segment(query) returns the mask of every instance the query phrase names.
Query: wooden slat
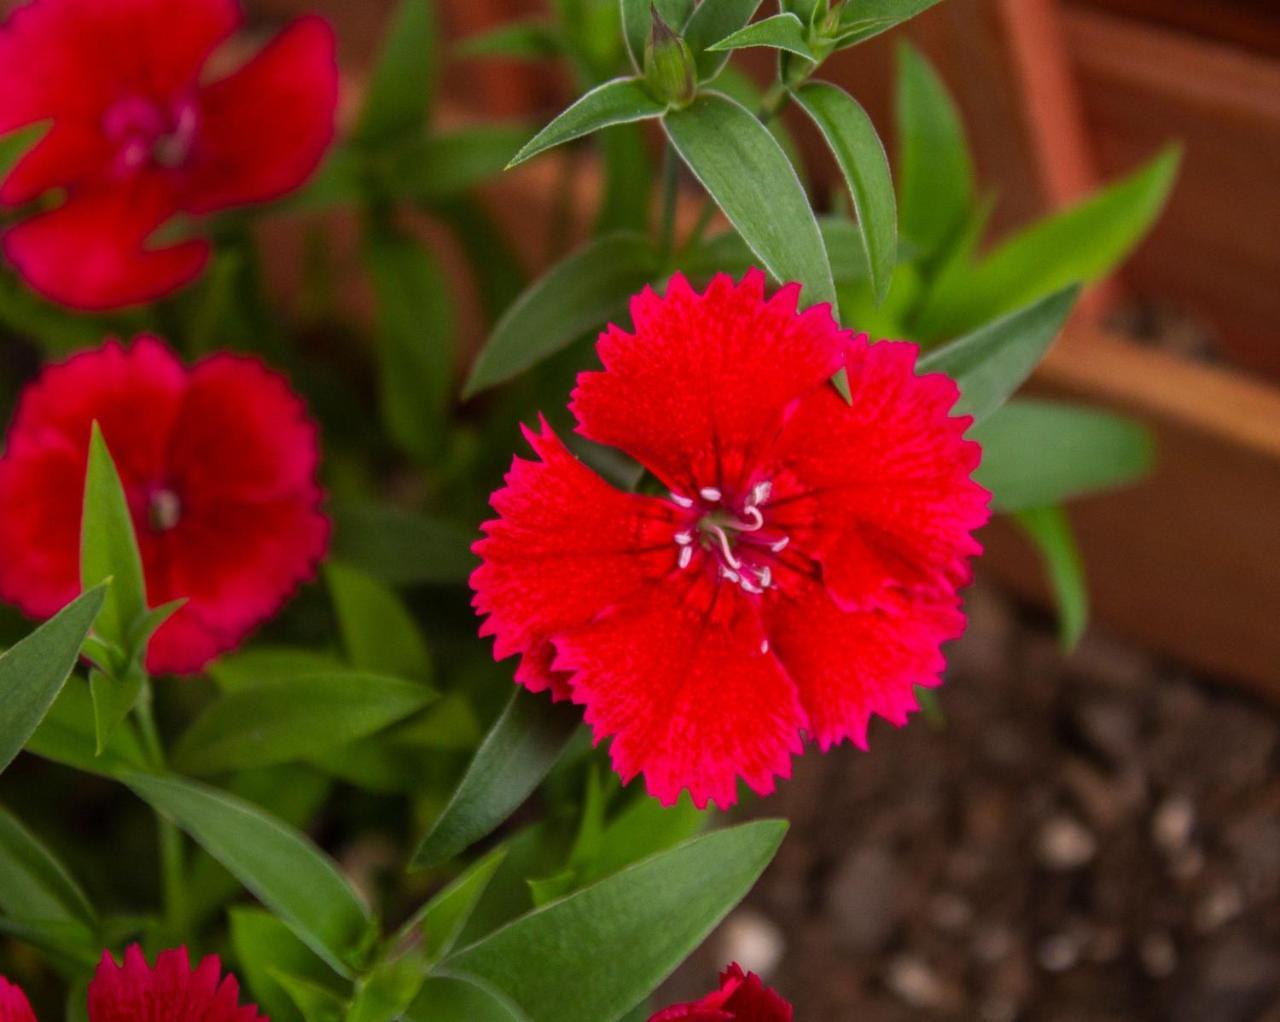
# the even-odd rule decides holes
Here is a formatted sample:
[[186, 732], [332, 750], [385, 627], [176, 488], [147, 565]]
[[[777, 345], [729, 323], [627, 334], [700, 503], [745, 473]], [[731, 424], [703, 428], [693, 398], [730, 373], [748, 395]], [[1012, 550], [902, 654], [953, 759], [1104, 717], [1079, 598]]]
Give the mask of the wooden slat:
[[[1280, 694], [1280, 391], [1235, 372], [1196, 364], [1103, 332], [1075, 327], [1056, 346], [1034, 379], [1033, 389], [1042, 394], [1081, 400], [1137, 416], [1154, 429], [1159, 445], [1159, 465], [1151, 478], [1133, 489], [1077, 502], [1070, 511], [1085, 554], [1096, 615], [1110, 626], [1146, 644], [1204, 668], [1240, 680], [1273, 700]], [[1045, 598], [1043, 579], [1024, 540], [1005, 524], [986, 530], [989, 568], [1027, 593]]]

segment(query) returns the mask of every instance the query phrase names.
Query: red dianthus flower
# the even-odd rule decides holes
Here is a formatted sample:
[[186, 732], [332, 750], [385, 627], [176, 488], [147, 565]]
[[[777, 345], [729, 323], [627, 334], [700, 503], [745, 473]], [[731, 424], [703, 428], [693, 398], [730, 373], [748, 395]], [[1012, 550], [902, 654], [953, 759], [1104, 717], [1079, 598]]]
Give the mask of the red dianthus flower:
[[91, 423], [98, 421], [124, 484], [138, 538], [151, 606], [186, 597], [188, 602], [155, 633], [146, 663], [152, 673], [194, 673], [215, 655], [235, 647], [256, 625], [268, 618], [299, 583], [311, 577], [327, 545], [329, 529], [316, 476], [319, 455], [316, 428], [283, 377], [250, 358], [222, 353], [207, 357], [188, 370], [162, 342], [144, 336], [127, 349], [115, 341], [49, 368], [23, 392], [0, 464], [0, 598], [37, 617], [52, 615], [79, 592], [79, 532]]
[[[643, 772], [650, 794], [669, 804], [687, 787], [697, 805], [732, 805], [739, 776], [761, 795], [771, 791], [808, 734], [824, 749], [847, 738], [863, 747], [873, 712], [901, 726], [915, 706], [914, 686], [937, 685], [943, 662], [938, 646], [964, 630], [956, 590], [969, 579], [968, 559], [981, 549], [970, 533], [988, 519], [988, 494], [970, 478], [981, 452], [962, 436], [971, 420], [948, 415], [959, 391], [945, 375], [915, 375], [916, 345], [869, 340], [838, 328], [825, 305], [797, 314], [798, 287], [790, 284], [766, 301], [763, 275], [753, 270], [739, 285], [721, 274], [699, 295], [677, 274], [663, 298], [648, 289], [631, 303], [634, 334], [612, 326], [598, 341], [603, 371], [580, 374], [571, 407], [583, 437], [619, 448], [639, 460], [670, 492], [665, 497], [619, 492], [575, 459], [546, 425], [526, 434], [540, 460], [515, 460], [475, 551], [483, 561], [472, 577], [476, 605], [499, 658], [521, 654], [516, 682], [582, 704], [598, 741], [612, 737], [612, 763], [625, 782]], [[828, 381], [839, 368], [847, 368], [852, 407]]]
[[671, 1006], [653, 1015], [648, 1022], [793, 1022], [793, 1008], [777, 992], [765, 985], [755, 973], [745, 973], [735, 962], [722, 972], [720, 989], [693, 1003]]
[[[151, 968], [139, 947], [133, 944], [126, 952], [122, 966], [105, 953], [88, 988], [88, 1022], [267, 1022], [253, 1005], [239, 1005], [239, 984], [233, 975], [223, 976], [220, 961], [216, 956], [207, 957], [193, 970], [185, 947], [161, 952]], [[0, 1022], [36, 1022], [23, 991], [0, 978]]]
[[65, 200], [51, 210], [35, 213], [3, 234], [3, 252], [32, 287], [53, 300], [83, 310], [107, 309], [156, 299], [196, 277], [208, 259], [209, 245], [200, 239], [158, 248], [147, 244], [158, 228], [178, 213], [202, 214], [277, 197], [299, 186], [317, 166], [333, 138], [338, 81], [332, 29], [318, 17], [300, 18], [237, 72], [211, 83], [202, 76], [209, 57], [242, 23], [238, 0], [30, 0], [0, 25], [0, 134], [48, 120], [49, 130], [0, 183], [0, 207], [21, 207], [56, 189], [65, 191]]

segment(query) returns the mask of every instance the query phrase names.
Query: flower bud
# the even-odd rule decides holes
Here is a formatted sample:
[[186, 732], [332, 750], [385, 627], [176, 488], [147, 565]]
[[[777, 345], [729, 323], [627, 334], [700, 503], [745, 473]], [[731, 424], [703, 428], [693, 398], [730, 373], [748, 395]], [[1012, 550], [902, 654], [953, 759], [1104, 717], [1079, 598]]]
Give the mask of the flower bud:
[[656, 97], [677, 106], [686, 106], [696, 94], [696, 75], [693, 57], [685, 41], [668, 26], [655, 8], [651, 5], [652, 30], [644, 52], [644, 71], [646, 83]]

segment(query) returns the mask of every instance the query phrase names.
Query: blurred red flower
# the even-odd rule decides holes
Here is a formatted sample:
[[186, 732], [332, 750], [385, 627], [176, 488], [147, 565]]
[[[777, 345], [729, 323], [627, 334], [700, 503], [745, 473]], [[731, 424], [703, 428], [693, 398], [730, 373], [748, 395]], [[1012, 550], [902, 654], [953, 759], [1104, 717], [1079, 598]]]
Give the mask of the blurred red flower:
[[[266, 1022], [254, 1005], [239, 1005], [239, 985], [234, 975], [223, 976], [220, 960], [215, 956], [205, 957], [193, 971], [186, 947], [163, 951], [157, 956], [154, 968], [149, 966], [140, 948], [135, 944], [126, 951], [123, 964], [119, 965], [105, 952], [88, 989], [88, 1022], [262, 1022]], [[22, 991], [0, 977], [0, 1022], [36, 1022]]]
[[329, 528], [316, 475], [319, 457], [316, 427], [284, 378], [253, 359], [222, 353], [206, 358], [188, 370], [162, 342], [144, 336], [127, 349], [115, 341], [46, 369], [22, 394], [0, 463], [0, 597], [35, 616], [51, 616], [79, 592], [79, 528], [91, 425], [97, 420], [118, 468], [128, 498], [144, 564], [149, 602], [155, 606], [183, 596], [190, 601], [157, 631], [150, 644], [146, 666], [154, 673], [194, 673], [216, 655], [234, 647], [257, 625], [272, 615], [297, 585], [311, 577], [327, 546]]
[[720, 976], [721, 988], [696, 1002], [669, 1007], [653, 1015], [648, 1022], [792, 1022], [793, 1008], [777, 992], [765, 986], [755, 973], [744, 973], [740, 966], [734, 962]]
[[[944, 662], [938, 647], [964, 630], [956, 590], [970, 579], [968, 560], [981, 549], [970, 533], [988, 520], [988, 494], [969, 477], [980, 461], [979, 447], [962, 436], [971, 420], [949, 416], [958, 388], [944, 375], [915, 375], [916, 345], [878, 342], [838, 329], [825, 305], [797, 314], [798, 285], [765, 299], [763, 275], [754, 270], [739, 285], [721, 274], [699, 295], [677, 274], [663, 298], [648, 289], [631, 303], [634, 334], [612, 326], [598, 341], [604, 371], [580, 374], [571, 407], [583, 436], [631, 454], [670, 491], [665, 497], [619, 492], [575, 459], [546, 424], [526, 434], [539, 460], [515, 460], [475, 551], [483, 561], [472, 577], [476, 605], [499, 659], [519, 653], [518, 683], [583, 705], [598, 742], [611, 736], [613, 765], [625, 782], [643, 772], [650, 794], [669, 804], [687, 787], [696, 805], [732, 805], [739, 776], [760, 794], [769, 793], [808, 734], [824, 749], [847, 738], [864, 747], [872, 713], [901, 725], [916, 706], [914, 686], [937, 685]], [[851, 408], [828, 381], [842, 366], [849, 373]]]
[[239, 70], [217, 81], [206, 81], [208, 58], [242, 23], [237, 0], [30, 0], [0, 24], [0, 134], [47, 120], [50, 129], [0, 183], [0, 206], [21, 207], [60, 189], [66, 196], [54, 209], [35, 212], [3, 235], [3, 252], [32, 287], [50, 299], [81, 310], [104, 310], [157, 299], [196, 277], [208, 259], [210, 245], [202, 239], [167, 245], [151, 244], [155, 231], [178, 213], [201, 214], [278, 197], [296, 188], [314, 171], [333, 138], [338, 83], [333, 34], [329, 24], [316, 16], [299, 19]]

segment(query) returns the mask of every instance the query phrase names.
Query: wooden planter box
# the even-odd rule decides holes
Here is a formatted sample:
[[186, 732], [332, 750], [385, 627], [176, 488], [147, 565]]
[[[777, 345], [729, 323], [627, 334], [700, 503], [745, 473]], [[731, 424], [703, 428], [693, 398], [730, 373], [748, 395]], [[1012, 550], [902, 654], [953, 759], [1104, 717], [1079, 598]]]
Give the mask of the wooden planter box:
[[[1143, 419], [1159, 437], [1159, 466], [1151, 479], [1129, 490], [1082, 501], [1071, 510], [1088, 564], [1095, 612], [1109, 627], [1192, 664], [1280, 699], [1280, 264], [1280, 16], [1252, 3], [1158, 5], [1159, 22], [1133, 17], [1149, 6], [1138, 0], [948, 0], [908, 26], [911, 35], [934, 59], [965, 110], [982, 181], [1000, 193], [997, 227], [1022, 223], [1133, 167], [1172, 138], [1186, 146], [1184, 169], [1166, 216], [1117, 281], [1097, 291], [1031, 383], [1032, 390], [1105, 406]], [[547, 116], [571, 97], [559, 76], [504, 62], [466, 64], [466, 89], [453, 91], [451, 117]], [[1100, 325], [1116, 303], [1136, 298], [1164, 303], [1201, 319], [1213, 337], [1216, 365], [1142, 345]], [[486, 189], [494, 210], [535, 260], [542, 246], [531, 235], [538, 209], [548, 210], [560, 155], [546, 158]], [[836, 56], [823, 74], [855, 90], [889, 136], [893, 36]], [[997, 524], [987, 531], [987, 568], [1031, 596], [1045, 596], [1035, 558], [1010, 528]], [[364, 64], [388, 5], [324, 0], [358, 67]], [[439, 0], [452, 33], [465, 34], [539, 7], [535, 0]], [[1216, 39], [1189, 33], [1205, 7], [1237, 14]], [[304, 5], [297, 0], [260, 0], [258, 6], [279, 13]], [[1242, 46], [1230, 31], [1257, 45]]]

